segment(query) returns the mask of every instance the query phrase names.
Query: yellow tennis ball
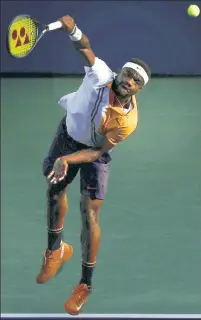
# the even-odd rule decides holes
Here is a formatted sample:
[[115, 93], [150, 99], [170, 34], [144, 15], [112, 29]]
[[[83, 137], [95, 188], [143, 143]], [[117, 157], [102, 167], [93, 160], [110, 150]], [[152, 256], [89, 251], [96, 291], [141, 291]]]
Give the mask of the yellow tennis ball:
[[200, 13], [200, 8], [196, 5], [191, 5], [189, 6], [187, 11], [189, 16], [194, 17], [198, 17]]

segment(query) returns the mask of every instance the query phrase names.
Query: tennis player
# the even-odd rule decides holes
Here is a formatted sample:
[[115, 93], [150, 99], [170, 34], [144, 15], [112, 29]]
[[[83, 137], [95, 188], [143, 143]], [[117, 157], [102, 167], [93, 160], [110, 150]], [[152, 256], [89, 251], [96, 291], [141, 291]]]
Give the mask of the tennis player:
[[138, 120], [137, 104], [135, 96], [148, 82], [151, 74], [150, 70], [144, 62], [138, 59], [133, 59], [124, 64], [119, 74], [113, 73], [106, 63], [95, 56], [92, 50], [88, 39], [77, 26], [73, 18], [69, 16], [64, 16], [61, 21], [75, 47], [83, 56], [85, 60], [85, 76], [81, 85], [77, 91], [62, 97], [58, 103], [66, 110], [66, 116], [61, 120], [47, 156], [44, 161], [43, 172], [48, 181], [47, 200], [47, 217], [48, 245], [44, 255], [42, 267], [36, 279], [36, 283], [43, 284], [55, 276], [61, 266], [72, 257], [73, 249], [71, 245], [62, 241], [62, 234], [65, 216], [68, 206], [66, 194], [67, 188], [80, 170], [80, 191], [81, 195], [80, 206], [82, 226], [81, 231], [82, 266], [81, 279], [64, 305], [65, 311], [72, 315], [76, 315], [80, 313], [83, 306], [92, 290], [92, 276], [97, 259], [100, 243], [100, 237], [99, 214], [106, 192], [109, 168], [111, 159], [111, 152], [113, 148], [133, 133], [137, 126]]

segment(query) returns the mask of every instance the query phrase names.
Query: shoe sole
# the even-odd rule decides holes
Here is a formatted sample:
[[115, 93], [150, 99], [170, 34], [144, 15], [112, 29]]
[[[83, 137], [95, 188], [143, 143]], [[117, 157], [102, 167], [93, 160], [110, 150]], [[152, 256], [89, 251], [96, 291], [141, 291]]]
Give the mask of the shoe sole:
[[64, 308], [65, 312], [69, 314], [69, 315], [76, 316], [80, 314], [81, 313], [81, 309], [79, 312], [74, 312], [66, 309], [64, 305]]

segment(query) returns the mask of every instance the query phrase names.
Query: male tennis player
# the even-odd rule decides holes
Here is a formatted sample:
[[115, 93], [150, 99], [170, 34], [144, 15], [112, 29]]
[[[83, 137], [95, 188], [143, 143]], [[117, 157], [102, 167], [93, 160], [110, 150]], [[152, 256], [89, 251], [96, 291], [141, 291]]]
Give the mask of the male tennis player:
[[100, 237], [99, 214], [106, 191], [109, 167], [111, 159], [110, 152], [115, 146], [133, 133], [137, 126], [138, 118], [137, 106], [135, 96], [138, 91], [145, 86], [150, 77], [150, 71], [146, 64], [138, 59], [133, 59], [125, 64], [118, 76], [112, 72], [105, 62], [96, 57], [91, 49], [89, 40], [76, 25], [73, 18], [65, 15], [61, 20], [63, 27], [69, 34], [71, 40], [75, 47], [83, 56], [86, 62], [84, 79], [78, 90], [61, 98], [59, 104], [67, 111], [67, 115], [62, 119], [43, 166], [44, 174], [48, 179], [47, 207], [48, 246], [45, 252], [41, 269], [36, 279], [37, 283], [44, 283], [54, 277], [61, 265], [71, 258], [73, 251], [72, 246], [62, 241], [62, 234], [64, 219], [68, 205], [66, 194], [67, 187], [72, 181], [80, 170], [80, 189], [81, 195], [80, 206], [82, 226], [81, 231], [82, 265], [82, 273], [80, 281], [64, 305], [65, 310], [70, 314], [75, 315], [79, 314], [91, 291], [92, 283], [92, 274], [95, 266], [100, 243]]

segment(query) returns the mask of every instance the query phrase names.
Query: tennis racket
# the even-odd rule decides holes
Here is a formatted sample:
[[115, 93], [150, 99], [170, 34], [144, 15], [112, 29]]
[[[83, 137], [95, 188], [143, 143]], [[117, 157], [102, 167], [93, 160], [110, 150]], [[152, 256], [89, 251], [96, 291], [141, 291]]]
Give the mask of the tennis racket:
[[28, 15], [19, 15], [13, 19], [8, 29], [7, 45], [9, 54], [14, 57], [18, 58], [22, 58], [27, 56], [34, 49], [36, 45], [44, 35], [46, 32], [51, 31], [62, 28], [62, 23], [59, 21], [54, 22], [44, 27], [39, 31], [40, 27], [39, 23], [30, 16]]

